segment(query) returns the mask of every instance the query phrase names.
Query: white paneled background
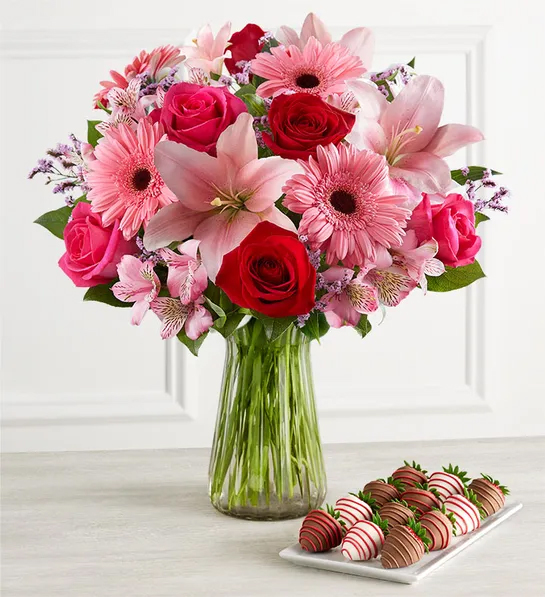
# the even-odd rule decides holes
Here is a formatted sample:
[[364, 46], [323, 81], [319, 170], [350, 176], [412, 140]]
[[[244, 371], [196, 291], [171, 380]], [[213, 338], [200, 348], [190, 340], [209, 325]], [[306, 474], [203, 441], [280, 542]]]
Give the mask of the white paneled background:
[[56, 266], [64, 245], [32, 222], [39, 214], [61, 205], [39, 181], [26, 182], [26, 174], [46, 149], [73, 132], [83, 137], [93, 95], [110, 69], [120, 70], [141, 48], [189, 40], [193, 29], [208, 20], [216, 26], [231, 18], [235, 30], [251, 20], [271, 29], [283, 24], [299, 26], [308, 10], [314, 10], [339, 33], [357, 24], [374, 27], [377, 38], [375, 69], [417, 56], [416, 70], [441, 77], [447, 89], [444, 122], [467, 122], [482, 128], [488, 141], [453, 158], [452, 165], [485, 164], [508, 174], [503, 182], [514, 190], [511, 215], [498, 215], [482, 227], [485, 246], [479, 257], [488, 276], [469, 290], [442, 295], [414, 293], [363, 340], [349, 329], [330, 333], [314, 351], [314, 368], [322, 435], [325, 442], [370, 441], [545, 434], [544, 324], [543, 227], [545, 223], [543, 172], [543, 26], [545, 10], [533, 2], [518, 1], [378, 2], [209, 2], [204, 6], [167, 0], [91, 4], [78, 1], [3, 1], [1, 22], [2, 92], [1, 97], [2, 343], [2, 447], [6, 451], [148, 448], [210, 446], [223, 364], [223, 338], [209, 337], [197, 360], [177, 344], [160, 341], [157, 321], [151, 315], [139, 329], [129, 325], [129, 311], [81, 301], [82, 294]]

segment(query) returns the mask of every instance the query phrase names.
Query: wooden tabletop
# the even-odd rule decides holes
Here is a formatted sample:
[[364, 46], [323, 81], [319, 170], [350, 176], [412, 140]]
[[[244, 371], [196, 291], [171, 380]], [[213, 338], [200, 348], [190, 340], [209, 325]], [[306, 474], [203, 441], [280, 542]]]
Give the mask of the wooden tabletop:
[[430, 470], [453, 461], [474, 476], [481, 472], [492, 474], [510, 487], [513, 499], [524, 503], [522, 511], [418, 584], [410, 586], [297, 567], [278, 558], [278, 551], [296, 541], [300, 521], [252, 522], [230, 518], [216, 512], [207, 502], [207, 450], [96, 452], [3, 455], [2, 464], [2, 597], [294, 597], [305, 595], [334, 597], [363, 596], [469, 596], [542, 597], [545, 593], [545, 438], [514, 439], [326, 446], [325, 451], [329, 484], [328, 501], [361, 487], [367, 480], [388, 475], [404, 459], [414, 459]]

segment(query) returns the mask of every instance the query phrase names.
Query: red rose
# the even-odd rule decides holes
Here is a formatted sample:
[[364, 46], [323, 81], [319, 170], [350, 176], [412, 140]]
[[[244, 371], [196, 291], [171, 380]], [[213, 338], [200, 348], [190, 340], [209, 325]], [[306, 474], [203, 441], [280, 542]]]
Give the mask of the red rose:
[[280, 95], [273, 100], [268, 115], [272, 136], [264, 133], [263, 139], [267, 146], [276, 154], [284, 158], [298, 159], [306, 159], [310, 156], [316, 156], [316, 149], [318, 145], [338, 144], [351, 130], [355, 121], [355, 115], [339, 109], [327, 103], [319, 97], [305, 93], [297, 93], [289, 95]]
[[243, 29], [233, 34], [229, 40], [229, 46], [228, 48], [231, 52], [231, 58], [226, 58], [224, 62], [230, 74], [240, 73], [242, 69], [235, 64], [240, 61], [251, 61], [260, 52], [264, 44], [258, 41], [266, 34], [258, 25], [252, 24], [247, 24]]
[[481, 238], [476, 234], [474, 208], [473, 203], [459, 194], [454, 193], [444, 197], [437, 197], [444, 200], [440, 203], [430, 204], [430, 195], [423, 193], [423, 200], [415, 209], [407, 227], [414, 230], [420, 243], [433, 237], [438, 243], [438, 252], [436, 257], [446, 265], [452, 267], [459, 267], [473, 263], [476, 255], [481, 247]]
[[172, 86], [165, 95], [163, 108], [154, 110], [151, 115], [154, 122], [160, 121], [163, 126], [169, 140], [184, 144], [191, 148], [216, 156], [216, 143], [221, 133], [229, 126], [234, 123], [238, 115], [248, 111], [243, 101], [228, 91], [227, 87], [213, 87], [181, 82]]
[[136, 245], [134, 241], [127, 241], [123, 238], [117, 219], [112, 226], [103, 227], [100, 215], [92, 213], [90, 204], [80, 201], [72, 211], [72, 219], [66, 226], [63, 233], [66, 251], [59, 261], [60, 268], [69, 276], [77, 287], [90, 287], [109, 282], [118, 276], [116, 266], [123, 255], [136, 253]]
[[238, 247], [224, 256], [222, 265], [216, 279], [216, 284], [225, 291], [231, 301], [242, 307], [251, 309], [271, 317], [282, 317], [302, 315], [311, 311], [315, 304], [315, 295], [316, 273], [309, 260], [306, 249], [295, 234], [269, 222], [260, 222]]

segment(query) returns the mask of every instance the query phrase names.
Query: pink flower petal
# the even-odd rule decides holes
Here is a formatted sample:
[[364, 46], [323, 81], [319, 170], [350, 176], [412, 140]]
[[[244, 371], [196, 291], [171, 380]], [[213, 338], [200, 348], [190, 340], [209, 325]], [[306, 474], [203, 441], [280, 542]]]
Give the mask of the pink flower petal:
[[301, 40], [305, 45], [311, 37], [315, 38], [323, 45], [331, 42], [332, 38], [325, 25], [318, 16], [311, 12], [306, 17], [301, 30]]
[[189, 339], [196, 340], [204, 333], [208, 331], [213, 326], [213, 319], [208, 310], [201, 305], [196, 304], [189, 314], [185, 323], [185, 332]]
[[451, 155], [464, 146], [484, 140], [483, 134], [476, 128], [468, 125], [458, 124], [448, 124], [438, 128], [430, 143], [426, 146], [425, 151], [440, 157], [446, 157]]
[[430, 142], [438, 127], [443, 108], [444, 98], [444, 89], [442, 83], [436, 78], [425, 75], [421, 75], [412, 79], [403, 89], [393, 102], [388, 105], [381, 118], [380, 123], [384, 129], [389, 142], [403, 131], [419, 127], [423, 130], [418, 134], [414, 134], [409, 138], [410, 133], [405, 136], [402, 153], [418, 152]]
[[351, 30], [344, 34], [339, 43], [348, 49], [349, 49], [352, 54], [359, 57], [366, 68], [369, 70], [371, 66], [375, 43], [373, 31], [364, 27], [360, 27]]
[[451, 185], [451, 179], [450, 170], [446, 162], [442, 159], [430, 153], [422, 152], [410, 154], [404, 156], [396, 162], [395, 166], [390, 168], [390, 175], [395, 178], [401, 178], [410, 184], [428, 193], [444, 192]]
[[218, 159], [223, 162], [222, 166], [227, 172], [233, 169], [238, 170], [242, 168], [247, 164], [258, 159], [258, 152], [257, 143], [253, 126], [253, 117], [247, 113], [243, 113], [238, 116], [236, 121], [221, 134], [216, 144]]
[[192, 211], [177, 201], [161, 209], [150, 221], [145, 231], [144, 238], [144, 244], [147, 250], [154, 250], [164, 247], [173, 242], [184, 240], [193, 234], [196, 227], [209, 215], [205, 212]]
[[378, 121], [388, 106], [389, 104], [385, 97], [373, 83], [356, 80], [347, 83], [347, 87], [354, 95], [359, 104], [359, 109], [358, 113], [363, 117]]
[[260, 215], [245, 211], [239, 211], [234, 215], [228, 211], [224, 211], [208, 218], [199, 225], [194, 234], [195, 238], [201, 241], [200, 246], [201, 256], [209, 277], [214, 282], [223, 260], [223, 256], [238, 246], [247, 235], [261, 220]]
[[159, 318], [163, 323], [161, 330], [161, 339], [169, 339], [177, 335], [181, 330], [187, 319], [190, 307], [182, 304], [180, 300], [176, 298], [164, 297], [160, 297], [151, 302], [151, 309]]
[[369, 118], [365, 118], [362, 114], [358, 113], [356, 119], [353, 129], [346, 137], [347, 141], [359, 149], [367, 149], [379, 154], [383, 154], [386, 152], [387, 144], [386, 136], [382, 127], [376, 120]]

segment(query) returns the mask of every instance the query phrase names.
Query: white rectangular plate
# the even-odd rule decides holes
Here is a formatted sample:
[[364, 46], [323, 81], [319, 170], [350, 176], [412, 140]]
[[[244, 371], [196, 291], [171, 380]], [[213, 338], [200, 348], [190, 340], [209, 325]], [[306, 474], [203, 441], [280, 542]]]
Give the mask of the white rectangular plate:
[[408, 567], [397, 569], [386, 569], [382, 567], [379, 559], [364, 562], [347, 560], [342, 555], [339, 548], [325, 553], [309, 553], [303, 550], [296, 544], [281, 551], [279, 555], [286, 560], [299, 565], [326, 570], [407, 584], [412, 584], [425, 577], [521, 509], [523, 503], [518, 502], [506, 506], [495, 514], [487, 518], [478, 529], [466, 535], [453, 538], [450, 546], [444, 550], [431, 552], [427, 554], [418, 562]]

